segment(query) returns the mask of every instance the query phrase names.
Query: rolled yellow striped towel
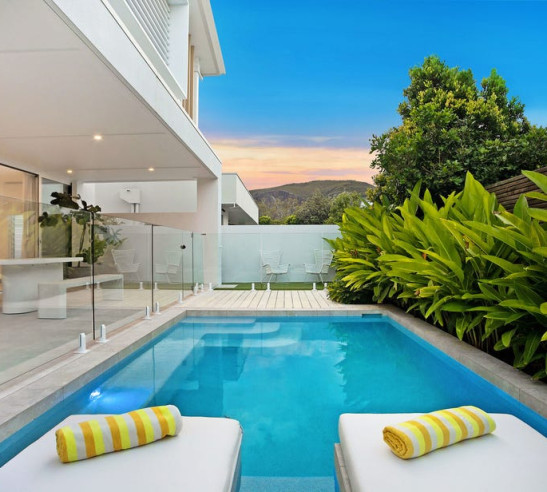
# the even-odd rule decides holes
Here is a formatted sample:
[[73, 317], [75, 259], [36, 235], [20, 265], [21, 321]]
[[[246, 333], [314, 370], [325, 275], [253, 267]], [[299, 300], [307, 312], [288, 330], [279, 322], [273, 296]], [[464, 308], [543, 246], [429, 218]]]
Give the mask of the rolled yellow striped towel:
[[416, 458], [430, 452], [456, 443], [460, 441], [484, 435], [493, 432], [497, 426], [494, 421], [485, 411], [473, 406], [464, 406], [456, 408], [436, 411], [399, 424], [388, 426], [383, 429], [383, 439], [397, 456], [404, 459]]
[[182, 428], [182, 418], [178, 408], [171, 405], [140, 409], [119, 415], [103, 416], [60, 428], [55, 433], [56, 437], [57, 451], [60, 460], [65, 463], [81, 460], [108, 453], [127, 449], [147, 444], [165, 437], [178, 435]]

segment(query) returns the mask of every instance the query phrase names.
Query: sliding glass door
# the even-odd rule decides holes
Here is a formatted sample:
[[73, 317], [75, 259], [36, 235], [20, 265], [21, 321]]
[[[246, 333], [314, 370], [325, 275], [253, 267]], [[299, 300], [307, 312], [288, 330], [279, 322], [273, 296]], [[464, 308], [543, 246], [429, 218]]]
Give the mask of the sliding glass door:
[[37, 205], [38, 199], [38, 176], [0, 164], [0, 232], [0, 258], [21, 258], [36, 257], [38, 252], [38, 225], [37, 221], [38, 215]]

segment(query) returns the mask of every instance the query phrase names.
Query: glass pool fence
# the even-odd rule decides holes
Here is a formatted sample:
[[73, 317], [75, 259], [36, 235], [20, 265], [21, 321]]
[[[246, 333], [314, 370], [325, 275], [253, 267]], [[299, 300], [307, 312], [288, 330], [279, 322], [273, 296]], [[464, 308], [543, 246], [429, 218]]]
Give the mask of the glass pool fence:
[[0, 315], [0, 384], [77, 348], [80, 333], [85, 333], [88, 340], [100, 338], [103, 324], [108, 332], [144, 317], [147, 306], [152, 313], [191, 295], [197, 283], [200, 288], [204, 280], [203, 263], [203, 248], [210, 247], [207, 237], [200, 234], [87, 211], [0, 197], [0, 295], [2, 311]]

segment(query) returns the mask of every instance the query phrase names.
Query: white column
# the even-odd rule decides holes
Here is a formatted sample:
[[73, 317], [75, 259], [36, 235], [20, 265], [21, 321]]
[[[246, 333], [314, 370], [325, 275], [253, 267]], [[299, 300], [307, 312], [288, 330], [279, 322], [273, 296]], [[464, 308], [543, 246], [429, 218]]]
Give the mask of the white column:
[[221, 187], [218, 179], [197, 179], [197, 210], [196, 217], [199, 224], [199, 229], [194, 229], [194, 231], [205, 233], [204, 242], [203, 260], [204, 276], [203, 280], [205, 284], [212, 283], [215, 285], [219, 284], [221, 275], [220, 266], [219, 243], [221, 216]]
[[193, 99], [192, 103], [193, 119], [197, 127], [199, 124], [199, 87], [200, 81], [202, 77], [200, 70], [200, 63], [198, 58], [194, 59], [193, 76]]

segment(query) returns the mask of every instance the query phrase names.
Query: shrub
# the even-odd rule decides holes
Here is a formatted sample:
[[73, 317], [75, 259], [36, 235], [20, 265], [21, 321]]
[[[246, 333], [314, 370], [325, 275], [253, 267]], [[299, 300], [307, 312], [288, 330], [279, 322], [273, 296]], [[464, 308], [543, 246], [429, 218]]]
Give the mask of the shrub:
[[299, 222], [297, 217], [295, 214], [291, 214], [284, 219], [284, 224], [291, 225], [299, 224]]
[[[366, 208], [352, 208], [347, 210], [341, 225], [342, 237], [331, 242], [335, 250], [337, 277], [352, 292], [372, 290], [375, 302], [395, 302], [485, 351], [511, 349], [508, 357], [516, 367], [530, 370], [537, 379], [547, 377], [547, 303], [544, 298], [547, 288], [547, 210], [529, 208], [525, 196], [521, 196], [511, 214], [468, 173], [463, 191], [449, 195], [440, 207], [435, 205], [427, 189], [421, 197], [418, 184], [401, 207], [394, 208], [388, 203], [375, 202]], [[547, 177], [533, 172], [524, 172], [545, 192], [527, 194], [547, 201]]]
[[353, 290], [346, 288], [344, 282], [339, 279], [337, 279], [328, 284], [328, 288], [329, 298], [337, 302], [345, 304], [362, 304], [371, 303], [373, 300], [373, 294], [372, 290], [365, 289], [357, 290]]

